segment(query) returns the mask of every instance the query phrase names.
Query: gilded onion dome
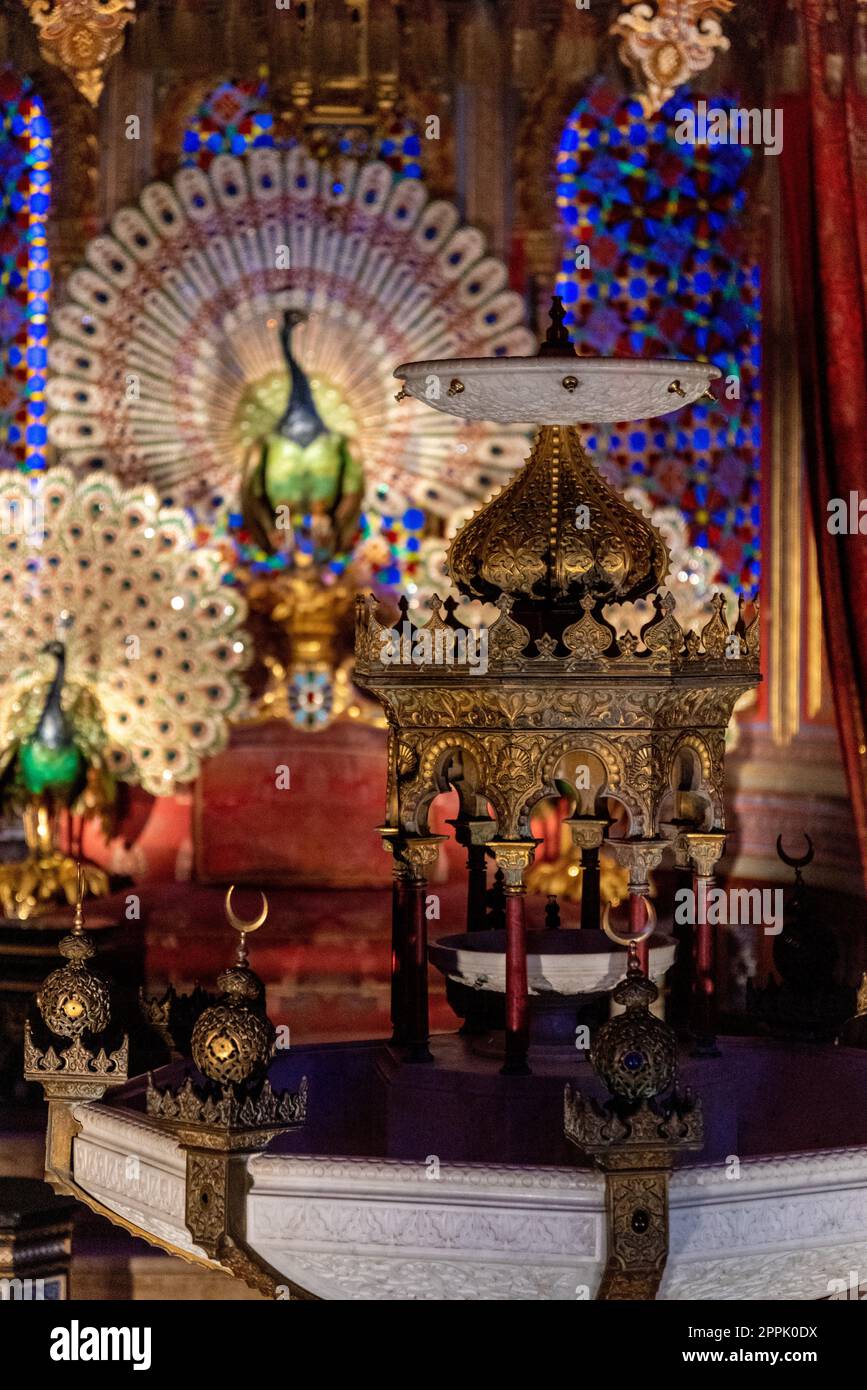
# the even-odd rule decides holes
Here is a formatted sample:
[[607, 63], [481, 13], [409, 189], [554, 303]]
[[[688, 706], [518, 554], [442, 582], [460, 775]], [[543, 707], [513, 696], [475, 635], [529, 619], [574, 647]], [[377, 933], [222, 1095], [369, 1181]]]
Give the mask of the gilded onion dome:
[[191, 1052], [196, 1066], [205, 1077], [223, 1086], [231, 1084], [240, 1085], [261, 1080], [274, 1053], [276, 1031], [265, 1011], [265, 992], [263, 982], [250, 967], [247, 959], [246, 934], [257, 929], [266, 921], [268, 905], [263, 893], [263, 909], [257, 918], [248, 922], [237, 917], [231, 906], [233, 887], [226, 894], [225, 909], [229, 922], [241, 935], [235, 961], [218, 976], [219, 1001], [202, 1012], [193, 1029], [191, 1037]]
[[[598, 601], [631, 601], [657, 590], [669, 571], [669, 553], [661, 534], [640, 511], [611, 489], [587, 457], [574, 426], [551, 424], [539, 428], [527, 465], [457, 533], [448, 553], [447, 566], [455, 586], [468, 597], [495, 600], [505, 593], [518, 601], [577, 607], [587, 595]], [[553, 297], [550, 326], [537, 356], [563, 361], [562, 386], [569, 394], [577, 388], [580, 361], [568, 337], [561, 299]]]
[[467, 522], [451, 543], [447, 564], [454, 584], [466, 596], [494, 601], [503, 593], [517, 600], [577, 607], [584, 597], [617, 602], [630, 601], [654, 592], [663, 582], [669, 569], [669, 553], [660, 533], [638, 509], [615, 493], [588, 460], [575, 427], [554, 425], [540, 428], [528, 463], [505, 488]]

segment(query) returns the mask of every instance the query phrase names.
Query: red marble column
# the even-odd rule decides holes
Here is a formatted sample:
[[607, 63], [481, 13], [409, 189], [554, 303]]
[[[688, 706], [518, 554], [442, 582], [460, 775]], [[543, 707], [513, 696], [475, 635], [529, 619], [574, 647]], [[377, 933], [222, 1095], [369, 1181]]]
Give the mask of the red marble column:
[[529, 1006], [526, 949], [525, 898], [523, 886], [517, 888], [506, 886], [506, 993], [505, 1006], [506, 1028], [506, 1057], [503, 1072], [507, 1074], [527, 1074], [530, 1070], [527, 1061], [529, 1042]]
[[693, 1055], [706, 1056], [719, 1055], [716, 1043], [716, 942], [714, 926], [708, 922], [707, 896], [714, 884], [713, 870], [725, 848], [725, 835], [721, 832], [685, 832], [684, 837], [693, 871], [693, 890], [695, 909], [691, 1024], [690, 1029], [694, 1037]]
[[713, 1047], [715, 1030], [715, 945], [713, 927], [707, 922], [707, 895], [714, 882], [713, 878], [695, 873], [693, 877], [693, 890], [696, 907], [695, 940], [694, 948], [695, 968], [694, 984], [696, 1004], [694, 1022], [697, 1046], [703, 1051]]
[[[635, 936], [647, 929], [650, 911], [649, 894], [649, 873], [657, 867], [668, 844], [663, 840], [635, 838], [621, 841], [607, 841], [619, 862], [628, 868], [630, 936]], [[642, 940], [635, 943], [638, 962], [645, 973], [649, 974], [651, 933]], [[623, 941], [615, 935], [613, 939]]]
[[408, 1029], [406, 998], [407, 975], [408, 901], [408, 889], [409, 869], [402, 856], [398, 828], [380, 826], [379, 832], [383, 840], [383, 847], [392, 857], [392, 888], [390, 1017], [392, 1028], [392, 1043], [402, 1044], [406, 1041]]
[[505, 1061], [501, 1071], [506, 1075], [527, 1075], [530, 1071], [527, 1058], [529, 1046], [529, 1004], [526, 941], [524, 872], [533, 859], [536, 843], [524, 841], [492, 841], [490, 847], [505, 878], [506, 948], [505, 975]]
[[407, 1015], [406, 1042], [408, 1048], [407, 1060], [414, 1062], [429, 1062], [434, 1060], [429, 1048], [429, 1017], [427, 963], [427, 923], [425, 913], [425, 899], [426, 879], [412, 878], [408, 889], [407, 920], [408, 932], [406, 946]]
[[408, 866], [405, 910], [406, 932], [404, 952], [400, 964], [406, 982], [399, 995], [399, 1006], [405, 1009], [405, 1034], [402, 1039], [406, 1045], [406, 1062], [425, 1063], [434, 1061], [429, 1045], [427, 922], [425, 910], [428, 866], [435, 862], [443, 836], [409, 837], [403, 842], [402, 851]]

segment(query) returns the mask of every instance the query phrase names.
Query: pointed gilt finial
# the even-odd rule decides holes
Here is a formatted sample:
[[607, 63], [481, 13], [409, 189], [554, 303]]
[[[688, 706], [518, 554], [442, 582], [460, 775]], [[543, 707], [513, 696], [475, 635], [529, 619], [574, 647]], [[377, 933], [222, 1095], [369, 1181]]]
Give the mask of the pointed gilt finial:
[[577, 355], [565, 325], [565, 310], [562, 300], [559, 295], [553, 295], [549, 313], [550, 323], [545, 339], [539, 350], [539, 356], [572, 357]]

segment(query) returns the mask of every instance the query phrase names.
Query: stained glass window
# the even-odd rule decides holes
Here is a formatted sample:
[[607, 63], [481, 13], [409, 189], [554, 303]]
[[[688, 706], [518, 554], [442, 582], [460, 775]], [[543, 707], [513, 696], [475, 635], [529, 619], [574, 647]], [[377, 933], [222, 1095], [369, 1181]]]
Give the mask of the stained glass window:
[[[581, 354], [698, 358], [718, 364], [724, 376], [713, 385], [714, 399], [652, 421], [599, 429], [588, 438], [618, 486], [643, 485], [655, 505], [676, 504], [685, 514], [692, 544], [714, 549], [723, 561], [719, 578], [750, 595], [757, 587], [759, 571], [760, 418], [760, 337], [761, 309], [759, 268], [745, 248], [742, 221], [751, 151], [748, 146], [677, 143], [675, 113], [696, 102], [693, 96], [677, 95], [654, 117], [645, 118], [639, 106], [601, 79], [591, 85], [568, 119], [557, 157], [557, 198], [564, 234], [564, 254], [558, 287], [567, 307], [570, 330]], [[727, 108], [733, 103], [715, 96], [707, 105]]]
[[268, 109], [267, 84], [262, 80], [254, 82], [224, 82], [212, 91], [199, 107], [184, 134], [182, 145], [182, 162], [207, 169], [215, 155], [223, 153], [242, 155], [250, 148], [274, 145], [273, 118]]
[[[250, 148], [288, 144], [277, 139], [273, 116], [270, 111], [267, 80], [221, 83], [200, 105], [185, 132], [182, 144], [182, 162], [206, 169], [217, 153], [242, 154]], [[422, 148], [419, 130], [414, 121], [394, 111], [372, 129], [364, 124], [338, 126], [323, 124], [308, 131], [304, 140], [316, 157], [325, 158], [338, 154], [360, 159], [377, 158], [388, 164], [401, 178], [421, 178], [423, 174], [421, 158]]]
[[47, 235], [51, 190], [51, 128], [42, 102], [27, 79], [7, 69], [0, 71], [0, 465], [40, 469], [46, 466], [45, 386], [49, 303], [51, 280]]

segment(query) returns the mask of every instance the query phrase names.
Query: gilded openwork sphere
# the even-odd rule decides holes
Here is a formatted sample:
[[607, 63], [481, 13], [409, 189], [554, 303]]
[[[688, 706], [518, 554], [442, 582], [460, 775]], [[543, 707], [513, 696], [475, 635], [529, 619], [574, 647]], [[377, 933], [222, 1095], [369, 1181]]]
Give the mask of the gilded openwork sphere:
[[273, 1054], [276, 1035], [274, 1027], [264, 1014], [253, 1010], [241, 1000], [230, 999], [208, 1008], [200, 1016], [192, 1032], [191, 1049], [196, 1066], [208, 1078], [220, 1084], [241, 1083], [265, 1070]]
[[612, 993], [615, 1001], [625, 1006], [625, 1012], [607, 1022], [599, 1029], [590, 1051], [591, 1064], [613, 1095], [629, 1101], [647, 1100], [668, 1090], [673, 1081], [676, 1058], [676, 1041], [672, 1028], [649, 1012], [650, 1005], [658, 995], [657, 987], [641, 973], [631, 971]]
[[72, 1038], [84, 1032], [100, 1033], [107, 1027], [110, 1016], [110, 994], [108, 982], [78, 962], [74, 961], [53, 971], [44, 982], [37, 998], [37, 1003], [45, 1023], [51, 1031], [61, 1036]]

